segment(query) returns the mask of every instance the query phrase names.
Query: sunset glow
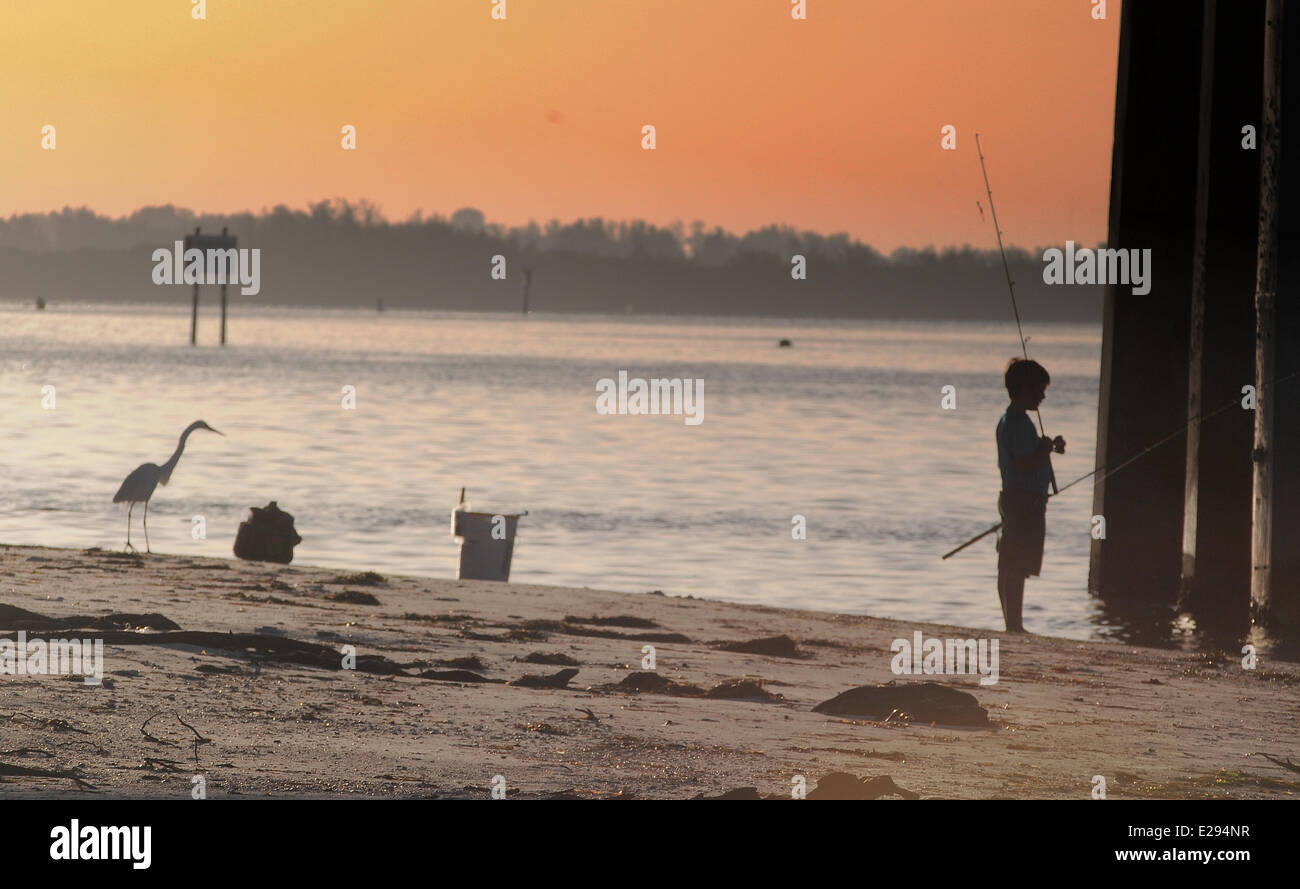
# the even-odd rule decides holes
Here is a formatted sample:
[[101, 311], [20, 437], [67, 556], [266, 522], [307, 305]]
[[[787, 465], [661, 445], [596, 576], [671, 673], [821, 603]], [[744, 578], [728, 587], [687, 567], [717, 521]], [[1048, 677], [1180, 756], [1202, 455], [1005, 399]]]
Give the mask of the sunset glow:
[[[900, 245], [990, 244], [974, 202], [984, 196], [972, 136], [980, 130], [1009, 243], [1027, 245], [1104, 239], [1120, 5], [1096, 22], [1085, 2], [927, 0], [905, 3], [809, 0], [807, 21], [793, 21], [788, 0], [509, 1], [507, 21], [493, 21], [490, 0], [277, 0], [210, 0], [205, 21], [191, 19], [189, 0], [140, 0], [112, 6], [86, 0], [35, 4], [3, 2], [0, 71], [11, 93], [0, 150], [8, 212], [45, 212], [71, 204], [118, 216], [144, 205], [171, 203], [205, 211], [239, 211], [339, 197], [374, 200], [391, 219], [476, 206], [501, 224], [586, 217], [700, 220], [737, 231], [776, 222], [824, 232], [845, 231], [884, 250]], [[958, 151], [940, 150], [940, 126], [958, 127]], [[357, 126], [357, 151], [340, 149], [340, 128]], [[641, 150], [641, 126], [657, 127], [658, 149]], [[56, 126], [57, 151], [41, 150], [41, 127]]]

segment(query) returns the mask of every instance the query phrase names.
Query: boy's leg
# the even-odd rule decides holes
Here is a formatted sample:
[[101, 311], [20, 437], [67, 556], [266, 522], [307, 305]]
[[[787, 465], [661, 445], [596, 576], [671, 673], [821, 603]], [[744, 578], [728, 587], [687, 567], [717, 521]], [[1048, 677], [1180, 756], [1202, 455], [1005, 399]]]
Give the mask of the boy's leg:
[[1022, 613], [1025, 578], [1011, 566], [1011, 559], [1002, 559], [1000, 553], [998, 577], [998, 591], [1007, 632], [1023, 632]]
[[1002, 529], [997, 533], [995, 547], [998, 554], [997, 565], [997, 581], [998, 593], [1001, 609], [1005, 621], [1006, 615], [1006, 601], [1005, 576], [1008, 563], [1006, 552], [1006, 515], [1004, 507], [1004, 496], [1000, 492], [998, 500], [998, 511], [1003, 523]]
[[1007, 586], [1007, 602], [1005, 612], [1006, 627], [1008, 632], [1024, 632], [1022, 617], [1022, 612], [1024, 589], [1026, 577], [1021, 576], [1008, 577]]
[[1020, 500], [1003, 492], [999, 498], [999, 511], [1004, 521], [1004, 526], [998, 544], [998, 586], [1005, 626], [1008, 632], [1023, 632], [1022, 615], [1025, 575], [1024, 561], [1025, 531], [1022, 514], [1024, 510]]
[[997, 581], [998, 595], [1002, 613], [1005, 621], [1007, 613], [1006, 607], [1007, 599], [1007, 567], [1008, 561], [1004, 555], [1003, 539], [1000, 534], [997, 546], [998, 552]]

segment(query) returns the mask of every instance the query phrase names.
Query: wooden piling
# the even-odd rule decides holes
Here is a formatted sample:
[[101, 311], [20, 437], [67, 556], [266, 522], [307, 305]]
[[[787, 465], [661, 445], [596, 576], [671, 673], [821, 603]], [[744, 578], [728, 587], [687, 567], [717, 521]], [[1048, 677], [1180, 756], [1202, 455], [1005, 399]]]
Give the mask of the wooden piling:
[[[1097, 464], [1123, 461], [1180, 426], [1186, 419], [1192, 251], [1195, 229], [1195, 183], [1197, 166], [1201, 15], [1188, 15], [1186, 3], [1179, 0], [1149, 0], [1125, 4], [1122, 9], [1107, 247], [1118, 249], [1152, 249], [1151, 292], [1136, 297], [1130, 285], [1109, 283], [1105, 291], [1097, 450]], [[1106, 519], [1107, 537], [1091, 541], [1089, 588], [1115, 603], [1176, 602], [1181, 582], [1185, 451], [1175, 444], [1151, 451], [1140, 461], [1112, 475], [1101, 473], [1094, 487], [1094, 513]]]
[[1231, 5], [1205, 0], [1201, 71], [1195, 223], [1192, 266], [1182, 567], [1180, 606], [1195, 615], [1199, 626], [1216, 626], [1229, 635], [1248, 626], [1250, 611], [1251, 497], [1253, 414], [1243, 409], [1225, 412], [1202, 424], [1202, 415], [1242, 396], [1240, 388], [1254, 378], [1254, 292], [1258, 222], [1259, 152], [1243, 147], [1243, 124], [1259, 125], [1264, 46], [1257, 36], [1264, 20], [1264, 0], [1233, 0]]
[[1275, 378], [1275, 324], [1282, 148], [1283, 0], [1267, 0], [1264, 47], [1264, 110], [1260, 135], [1261, 165], [1257, 279], [1255, 293], [1256, 315], [1256, 352], [1255, 369], [1256, 403], [1254, 431], [1253, 478], [1252, 600], [1263, 615], [1273, 610], [1272, 561], [1273, 535], [1273, 511], [1272, 507], [1274, 463], [1273, 440], [1275, 400], [1272, 382]]

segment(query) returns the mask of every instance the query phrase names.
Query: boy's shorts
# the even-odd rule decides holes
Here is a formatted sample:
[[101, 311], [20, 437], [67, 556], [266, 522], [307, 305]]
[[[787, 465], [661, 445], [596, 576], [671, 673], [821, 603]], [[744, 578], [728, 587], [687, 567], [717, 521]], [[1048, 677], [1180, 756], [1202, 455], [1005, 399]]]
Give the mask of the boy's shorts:
[[1003, 524], [997, 547], [999, 555], [999, 572], [1019, 577], [1038, 576], [1041, 570], [1045, 539], [1045, 526], [1046, 494], [1026, 489], [1009, 489], [1000, 492], [998, 505]]

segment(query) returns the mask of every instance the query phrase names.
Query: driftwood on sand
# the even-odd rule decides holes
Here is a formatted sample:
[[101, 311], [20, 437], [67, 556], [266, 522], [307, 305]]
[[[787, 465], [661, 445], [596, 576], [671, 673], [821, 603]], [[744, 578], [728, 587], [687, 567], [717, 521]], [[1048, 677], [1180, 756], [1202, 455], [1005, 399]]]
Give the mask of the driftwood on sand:
[[956, 726], [989, 726], [988, 715], [973, 695], [935, 682], [903, 683], [892, 681], [888, 684], [853, 688], [815, 706], [814, 712], [892, 721], [896, 719]]

